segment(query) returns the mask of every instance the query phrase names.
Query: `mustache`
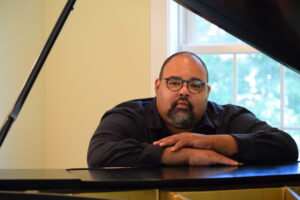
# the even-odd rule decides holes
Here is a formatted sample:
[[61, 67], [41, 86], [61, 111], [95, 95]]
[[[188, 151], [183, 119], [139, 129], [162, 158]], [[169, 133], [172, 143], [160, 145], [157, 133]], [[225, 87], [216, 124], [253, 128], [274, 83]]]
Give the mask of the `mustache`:
[[171, 108], [175, 108], [179, 101], [185, 101], [188, 105], [190, 109], [193, 109], [193, 105], [192, 104], [188, 99], [184, 97], [180, 97], [180, 98], [176, 100], [176, 101], [172, 103]]

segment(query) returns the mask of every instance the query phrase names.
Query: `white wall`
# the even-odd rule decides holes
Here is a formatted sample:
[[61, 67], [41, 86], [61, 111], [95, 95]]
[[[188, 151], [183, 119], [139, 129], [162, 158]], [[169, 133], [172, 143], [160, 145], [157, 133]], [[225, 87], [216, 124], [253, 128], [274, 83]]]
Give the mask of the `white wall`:
[[[46, 65], [46, 104], [47, 168], [56, 168], [86, 167], [86, 155], [89, 141], [104, 112], [113, 106], [125, 100], [150, 96], [150, 0], [113, 0], [109, 1], [99, 0], [82, 0], [77, 2], [52, 52]], [[48, 0], [46, 5], [47, 11], [47, 32], [63, 6], [64, 1], [58, 0]]]
[[[2, 123], [15, 102], [23, 84], [29, 73], [43, 45], [42, 42], [44, 38], [44, 1], [36, 0], [0, 0], [0, 100], [0, 123]], [[45, 118], [45, 97], [44, 72], [42, 71], [26, 101], [20, 114], [10, 131], [0, 150], [0, 168], [44, 168], [46, 163]]]
[[[76, 4], [52, 50], [19, 116], [0, 151], [0, 168], [61, 168], [86, 167], [86, 154], [89, 141], [104, 112], [122, 101], [137, 98], [150, 97], [155, 75], [151, 71], [151, 65], [153, 58], [159, 66], [166, 55], [166, 41], [159, 39], [160, 43], [150, 42], [156, 40], [160, 33], [153, 34], [153, 28], [156, 24], [151, 22], [151, 15], [166, 16], [156, 12], [155, 9], [163, 10], [158, 4], [167, 4], [156, 0], [77, 0]], [[0, 0], [0, 95], [1, 99], [0, 110], [0, 123], [2, 123], [18, 94], [62, 9], [67, 0]], [[164, 27], [165, 21], [161, 23], [158, 27]], [[165, 37], [166, 29], [162, 33]], [[155, 57], [150, 55], [156, 52]], [[154, 50], [154, 46], [159, 50]]]

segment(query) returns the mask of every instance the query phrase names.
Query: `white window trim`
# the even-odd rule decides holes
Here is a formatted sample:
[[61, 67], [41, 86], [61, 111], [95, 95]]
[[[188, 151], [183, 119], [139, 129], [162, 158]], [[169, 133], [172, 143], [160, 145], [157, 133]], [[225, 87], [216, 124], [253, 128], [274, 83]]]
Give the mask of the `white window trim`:
[[232, 54], [237, 53], [258, 53], [259, 51], [248, 45], [242, 44], [233, 44], [231, 45], [182, 45], [182, 50], [185, 51], [191, 51], [195, 53], [203, 54], [207, 53], [208, 54], [221, 54], [228, 53]]
[[154, 83], [159, 74], [161, 66], [166, 58], [170, 55], [178, 51], [181, 44], [181, 40], [182, 36], [180, 30], [182, 30], [181, 25], [180, 18], [180, 14], [181, 10], [179, 4], [178, 4], [172, 0], [151, 0], [151, 79], [150, 77], [151, 96], [155, 95]]
[[196, 17], [191, 11], [181, 8], [180, 13], [180, 18], [183, 19], [182, 26], [185, 26], [186, 31], [186, 35], [182, 34], [181, 35], [182, 38], [180, 39], [181, 43], [179, 46], [182, 51], [191, 51], [195, 53], [203, 54], [207, 53], [208, 54], [214, 54], [212, 53], [221, 54], [228, 53], [232, 54], [239, 53], [260, 53], [257, 50], [249, 45], [245, 44], [235, 44], [213, 45], [195, 45], [196, 41], [196, 34], [195, 36], [196, 30], [195, 31], [196, 26], [194, 25], [196, 22]]
[[[191, 25], [195, 22], [195, 18], [193, 14], [189, 11], [184, 11], [181, 7], [178, 12], [181, 16], [178, 17], [178, 21], [177, 23], [181, 26], [186, 26], [185, 29], [187, 29], [186, 34], [180, 31], [184, 29], [178, 29], [180, 34], [177, 35], [178, 45], [177, 43], [178, 50], [185, 51], [191, 51], [198, 54], [233, 54], [233, 76], [234, 80], [233, 87], [234, 94], [233, 95], [234, 99], [233, 103], [237, 103], [237, 83], [236, 76], [237, 78], [236, 72], [237, 74], [236, 54], [247, 53], [260, 53], [259, 51], [249, 45], [245, 44], [216, 45], [194, 45], [196, 40], [195, 33], [195, 26]], [[284, 130], [300, 130], [300, 126], [286, 126], [284, 123], [284, 107], [285, 101], [284, 95], [285, 90], [284, 85], [284, 75], [285, 67], [282, 65], [280, 65], [280, 107], [280, 123], [278, 128]]]

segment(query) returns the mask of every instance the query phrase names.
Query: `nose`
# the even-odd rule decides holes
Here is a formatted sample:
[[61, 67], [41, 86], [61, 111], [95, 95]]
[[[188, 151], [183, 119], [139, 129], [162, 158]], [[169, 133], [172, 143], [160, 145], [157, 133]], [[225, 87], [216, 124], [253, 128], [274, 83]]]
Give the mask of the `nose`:
[[182, 87], [178, 92], [179, 95], [182, 96], [186, 97], [189, 96], [189, 92], [190, 94], [188, 87], [188, 83], [186, 82], [184, 82], [182, 86]]

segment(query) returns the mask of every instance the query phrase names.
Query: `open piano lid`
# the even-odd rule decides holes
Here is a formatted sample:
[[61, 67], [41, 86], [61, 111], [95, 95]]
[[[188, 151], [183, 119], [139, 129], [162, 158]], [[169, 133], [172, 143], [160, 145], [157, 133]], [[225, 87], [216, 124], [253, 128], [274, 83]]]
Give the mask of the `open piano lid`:
[[300, 0], [174, 0], [188, 9], [211, 22], [269, 56], [296, 71], [300, 72]]

